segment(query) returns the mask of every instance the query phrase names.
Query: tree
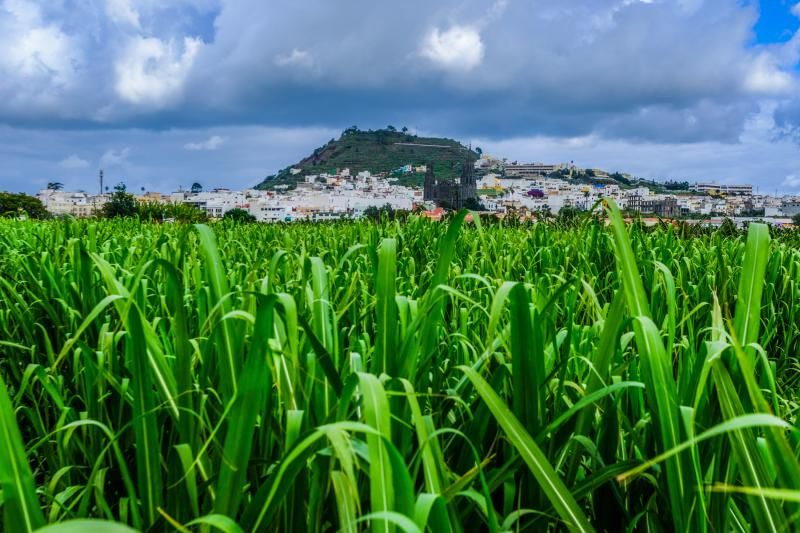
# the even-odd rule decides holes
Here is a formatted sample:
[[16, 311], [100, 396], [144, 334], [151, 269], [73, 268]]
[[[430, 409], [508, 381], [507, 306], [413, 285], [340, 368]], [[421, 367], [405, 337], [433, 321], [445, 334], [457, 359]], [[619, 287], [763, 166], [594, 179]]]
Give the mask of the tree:
[[51, 190], [55, 191], [63, 189], [64, 185], [60, 182], [48, 182], [46, 189]]
[[733, 237], [738, 236], [739, 232], [738, 228], [733, 220], [727, 217], [726, 216], [723, 220], [721, 225], [717, 228], [716, 232], [724, 236], [729, 237]]
[[377, 221], [379, 221], [385, 217], [387, 219], [392, 221], [395, 217], [396, 213], [394, 209], [391, 204], [387, 203], [379, 208], [376, 206], [370, 206], [364, 210], [364, 217]]
[[191, 187], [191, 191], [194, 195], [195, 194], [202, 192], [203, 188], [201, 184], [197, 182], [194, 182]]
[[363, 213], [364, 217], [369, 219], [376, 220], [380, 220], [380, 209], [376, 206], [370, 206], [365, 209]]
[[132, 217], [137, 215], [137, 204], [133, 195], [127, 192], [126, 187], [122, 182], [114, 187], [114, 192], [111, 196], [110, 201], [103, 205], [102, 212], [103, 216], [107, 218], [119, 218]]
[[483, 152], [481, 148], [477, 146], [476, 146], [474, 150], [477, 153], [479, 157], [482, 156]]
[[391, 132], [395, 132], [397, 131], [395, 127], [392, 125], [388, 125], [386, 129]]
[[464, 202], [464, 207], [472, 211], [485, 211], [486, 207], [476, 198], [467, 198]]
[[556, 223], [563, 227], [572, 227], [577, 224], [580, 219], [580, 212], [576, 208], [569, 206], [563, 206], [558, 212], [556, 219]]
[[609, 175], [609, 177], [619, 183], [626, 185], [630, 185], [631, 183], [632, 182], [620, 173], [618, 172], [613, 172], [613, 173]]
[[800, 212], [792, 217], [792, 221], [795, 227], [800, 228]]
[[406, 134], [408, 132], [408, 128], [405, 126], [403, 126], [401, 130], [402, 133]]
[[664, 188], [667, 190], [689, 190], [690, 186], [688, 181], [679, 182], [681, 181], [675, 181], [669, 180], [664, 183]]
[[24, 215], [30, 218], [39, 219], [50, 218], [49, 214], [39, 199], [35, 197], [20, 193], [20, 194], [0, 192], [0, 216], [19, 217], [17, 216]]
[[140, 220], [150, 222], [157, 222], [159, 223], [168, 221], [182, 223], [198, 223], [207, 222], [208, 218], [206, 212], [191, 204], [179, 203], [143, 202], [137, 206], [136, 213]]
[[256, 217], [245, 210], [240, 208], [235, 208], [226, 212], [223, 216], [223, 221], [230, 221], [236, 224], [245, 224], [252, 223], [257, 221]]

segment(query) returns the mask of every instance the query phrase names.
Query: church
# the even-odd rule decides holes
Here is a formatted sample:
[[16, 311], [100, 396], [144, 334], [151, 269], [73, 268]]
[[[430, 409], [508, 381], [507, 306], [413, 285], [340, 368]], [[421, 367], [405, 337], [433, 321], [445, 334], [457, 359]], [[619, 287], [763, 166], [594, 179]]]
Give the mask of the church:
[[458, 211], [464, 207], [467, 199], [477, 199], [477, 188], [474, 173], [474, 166], [467, 156], [462, 167], [461, 176], [453, 179], [437, 179], [433, 171], [434, 163], [428, 163], [424, 183], [423, 200], [433, 202], [437, 205]]

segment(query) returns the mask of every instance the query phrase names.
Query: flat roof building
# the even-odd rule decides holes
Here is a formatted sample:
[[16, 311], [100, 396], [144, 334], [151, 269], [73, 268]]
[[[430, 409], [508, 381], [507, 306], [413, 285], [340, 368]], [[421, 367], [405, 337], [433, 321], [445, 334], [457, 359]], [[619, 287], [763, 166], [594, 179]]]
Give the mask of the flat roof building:
[[752, 195], [753, 189], [752, 185], [747, 184], [737, 185], [724, 184], [704, 183], [696, 183], [690, 187], [690, 189], [697, 192], [722, 194], [729, 195]]
[[537, 163], [530, 163], [526, 164], [514, 164], [506, 165], [505, 169], [507, 176], [530, 177], [545, 176], [562, 167], [560, 165]]

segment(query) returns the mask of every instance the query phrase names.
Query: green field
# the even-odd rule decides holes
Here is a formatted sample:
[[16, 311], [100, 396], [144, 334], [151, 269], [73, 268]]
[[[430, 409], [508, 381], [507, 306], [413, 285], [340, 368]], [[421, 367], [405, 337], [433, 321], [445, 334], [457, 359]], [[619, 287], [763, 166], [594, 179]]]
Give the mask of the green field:
[[413, 218], [406, 222], [197, 226], [116, 221], [28, 222], [0, 220], [0, 507], [5, 531], [91, 532], [87, 519], [119, 522], [99, 525], [97, 531], [360, 531], [780, 531], [792, 528], [800, 516], [800, 435], [796, 427], [800, 383], [800, 232], [770, 236], [766, 226], [753, 224], [745, 235], [707, 232], [688, 236], [678, 229], [625, 227], [617, 211], [610, 211], [610, 226], [589, 218], [574, 227], [462, 223], [463, 214], [444, 224]]

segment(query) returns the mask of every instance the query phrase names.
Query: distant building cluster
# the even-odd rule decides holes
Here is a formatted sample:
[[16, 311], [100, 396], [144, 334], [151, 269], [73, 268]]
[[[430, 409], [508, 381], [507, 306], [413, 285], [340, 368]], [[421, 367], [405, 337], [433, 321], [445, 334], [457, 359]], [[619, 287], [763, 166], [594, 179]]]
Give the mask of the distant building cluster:
[[36, 195], [43, 205], [51, 214], [59, 216], [68, 215], [74, 217], [88, 217], [94, 215], [96, 211], [99, 211], [106, 202], [108, 195], [92, 195], [83, 191], [79, 192], [70, 192], [59, 190], [44, 189]]
[[[423, 190], [401, 186], [384, 177], [373, 176], [370, 172], [361, 172], [354, 176], [350, 175], [349, 168], [341, 172], [306, 176], [293, 190], [264, 191], [252, 189], [238, 191], [222, 188], [199, 192], [179, 191], [166, 194], [151, 192], [134, 197], [140, 202], [181, 203], [191, 205], [202, 211], [211, 218], [220, 218], [235, 207], [247, 211], [262, 222], [319, 221], [361, 217], [370, 206], [380, 207], [389, 204], [394, 210], [410, 210], [414, 205], [423, 203]], [[97, 194], [46, 189], [39, 192], [37, 196], [48, 211], [55, 215], [67, 215], [75, 217], [87, 217], [99, 212], [111, 197], [111, 193]]]
[[[290, 169], [299, 180], [294, 189], [284, 184], [272, 191], [215, 189], [208, 191], [179, 191], [166, 194], [152, 192], [135, 196], [139, 202], [181, 203], [194, 206], [212, 218], [219, 218], [234, 208], [244, 209], [262, 222], [322, 221], [361, 217], [371, 207], [391, 206], [394, 210], [433, 209], [438, 206], [454, 209], [466, 207], [470, 198], [487, 211], [502, 215], [528, 216], [555, 215], [565, 208], [584, 210], [598, 209], [598, 201], [612, 197], [622, 209], [632, 213], [661, 218], [687, 218], [715, 220], [725, 217], [758, 217], [771, 220], [774, 224], [789, 224], [793, 216], [800, 214], [800, 198], [753, 194], [752, 185], [697, 183], [682, 191], [674, 193], [655, 192], [646, 186], [630, 187], [603, 181], [609, 175], [599, 170], [592, 171], [592, 176], [601, 180], [588, 184], [569, 179], [575, 168], [562, 165], [535, 163], [528, 164], [510, 163], [484, 154], [473, 164], [464, 164], [460, 177], [453, 179], [438, 179], [431, 164], [410, 166], [409, 171], [426, 173], [422, 188], [400, 185], [393, 174], [373, 174], [368, 171], [353, 173], [347, 168], [328, 173], [303, 175], [301, 169]], [[88, 217], [100, 210], [112, 195], [45, 189], [36, 194], [47, 210], [56, 215]]]
[[800, 198], [752, 194], [752, 185], [716, 185], [712, 188], [701, 187], [697, 190], [693, 188], [680, 194], [656, 193], [646, 186], [624, 188], [617, 184], [586, 184], [574, 183], [564, 179], [544, 178], [512, 178], [489, 173], [478, 181], [481, 202], [491, 210], [499, 212], [511, 211], [535, 214], [543, 212], [555, 214], [566, 207], [582, 210], [592, 209], [602, 198], [611, 198], [624, 210], [642, 215], [663, 218], [684, 218], [761, 217], [779, 225], [791, 223], [791, 218], [800, 212]]

